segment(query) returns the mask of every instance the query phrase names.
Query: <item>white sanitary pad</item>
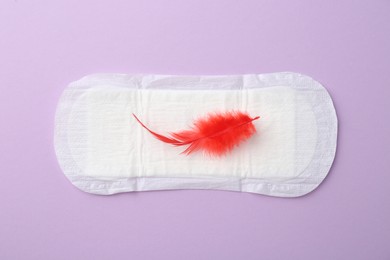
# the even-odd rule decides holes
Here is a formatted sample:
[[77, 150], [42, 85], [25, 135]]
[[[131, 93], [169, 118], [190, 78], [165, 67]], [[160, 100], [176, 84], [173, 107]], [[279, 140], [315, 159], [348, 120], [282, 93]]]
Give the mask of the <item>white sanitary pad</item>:
[[[337, 133], [337, 118], [330, 96], [320, 84], [309, 77], [293, 73], [275, 73], [259, 75], [216, 76], [177, 76], [106, 74], [90, 75], [70, 84], [61, 97], [56, 113], [55, 134], [55, 148], [59, 163], [65, 174], [74, 185], [84, 191], [99, 194], [111, 194], [121, 192], [172, 189], [216, 189], [251, 192], [275, 196], [288, 197], [301, 196], [315, 189], [327, 175], [335, 156]], [[223, 111], [240, 110], [261, 118], [253, 122], [257, 130], [256, 134], [231, 152], [220, 158], [209, 157], [199, 152], [187, 156], [182, 154], [183, 147], [175, 147], [157, 140], [134, 119], [132, 113], [136, 114], [148, 127], [162, 134], [189, 128], [194, 120], [211, 112]]]

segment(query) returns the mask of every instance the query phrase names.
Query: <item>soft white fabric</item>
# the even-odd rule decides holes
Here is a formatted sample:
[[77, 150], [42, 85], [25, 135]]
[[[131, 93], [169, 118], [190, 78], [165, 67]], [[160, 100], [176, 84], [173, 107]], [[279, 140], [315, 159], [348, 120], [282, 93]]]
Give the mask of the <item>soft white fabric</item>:
[[[332, 163], [336, 149], [337, 119], [331, 99], [325, 89], [318, 83], [306, 76], [292, 73], [276, 73], [260, 75], [217, 76], [175, 76], [104, 74], [88, 76], [71, 84], [64, 92], [59, 103], [56, 115], [55, 146], [58, 159], [63, 171], [73, 184], [85, 191], [100, 194], [109, 194], [128, 191], [171, 189], [220, 189], [253, 192], [276, 196], [301, 196], [316, 188], [325, 177]], [[188, 128], [196, 118], [215, 111], [228, 111], [234, 109], [248, 112], [252, 117], [261, 116], [260, 120], [253, 121], [258, 133], [223, 158], [210, 158], [199, 152], [188, 156], [181, 155], [182, 147], [173, 147], [156, 139], [136, 122], [131, 113], [135, 113], [150, 129], [163, 134]]]

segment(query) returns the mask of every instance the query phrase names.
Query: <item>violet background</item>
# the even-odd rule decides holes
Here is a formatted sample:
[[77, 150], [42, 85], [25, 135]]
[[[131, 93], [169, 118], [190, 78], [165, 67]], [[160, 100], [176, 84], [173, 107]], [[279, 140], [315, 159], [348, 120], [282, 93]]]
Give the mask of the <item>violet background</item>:
[[[314, 1], [196, 0], [118, 1], [79, 0], [55, 1], [1, 0], [0, 8], [0, 259], [284, 259], [390, 259], [390, 43], [390, 0], [365, 1]], [[325, 85], [334, 100], [339, 120], [339, 133], [336, 159], [329, 175], [318, 189], [306, 196], [293, 199], [276, 198], [252, 194], [220, 191], [198, 191], [194, 190], [130, 193], [111, 196], [97, 196], [78, 191], [63, 175], [57, 163], [53, 146], [53, 128], [56, 105], [61, 94], [68, 83], [90, 73], [104, 72], [178, 74], [231, 74], [276, 72], [291, 71], [308, 75]]]

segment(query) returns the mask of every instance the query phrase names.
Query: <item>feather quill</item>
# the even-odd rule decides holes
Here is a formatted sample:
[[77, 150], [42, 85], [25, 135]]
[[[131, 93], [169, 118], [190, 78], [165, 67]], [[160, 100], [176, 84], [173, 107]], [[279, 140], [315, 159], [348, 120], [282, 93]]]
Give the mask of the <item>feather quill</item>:
[[221, 156], [226, 154], [256, 133], [256, 128], [252, 122], [260, 118], [259, 116], [252, 118], [246, 113], [239, 111], [227, 111], [229, 112], [215, 113], [211, 113], [194, 121], [193, 126], [188, 130], [183, 130], [176, 132], [171, 132], [169, 136], [164, 136], [153, 131], [143, 124], [137, 116], [133, 114], [134, 117], [141, 125], [144, 128], [160, 141], [171, 144], [175, 146], [180, 146], [189, 145], [182, 153], [188, 155], [194, 152], [201, 150], [211, 156]]

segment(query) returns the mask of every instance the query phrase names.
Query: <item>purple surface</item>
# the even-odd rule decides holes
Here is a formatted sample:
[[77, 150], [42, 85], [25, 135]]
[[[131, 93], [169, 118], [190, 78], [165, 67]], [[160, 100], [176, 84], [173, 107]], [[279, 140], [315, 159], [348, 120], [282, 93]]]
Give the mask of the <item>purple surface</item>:
[[[389, 105], [390, 91], [390, 1], [384, 1], [232, 1], [180, 0], [170, 1], [51, 1], [3, 0], [0, 4], [0, 182], [0, 259], [272, 259], [390, 259], [390, 109]], [[275, 198], [252, 194], [218, 191], [173, 191], [130, 193], [106, 197], [87, 194], [73, 187], [59, 169], [53, 150], [53, 124], [56, 105], [61, 93], [68, 83], [90, 73], [104, 72], [183, 74], [229, 74], [274, 72], [293, 71], [309, 75], [326, 86], [334, 100], [339, 119], [339, 135], [337, 156], [330, 174], [317, 190], [304, 197], [293, 199]]]

